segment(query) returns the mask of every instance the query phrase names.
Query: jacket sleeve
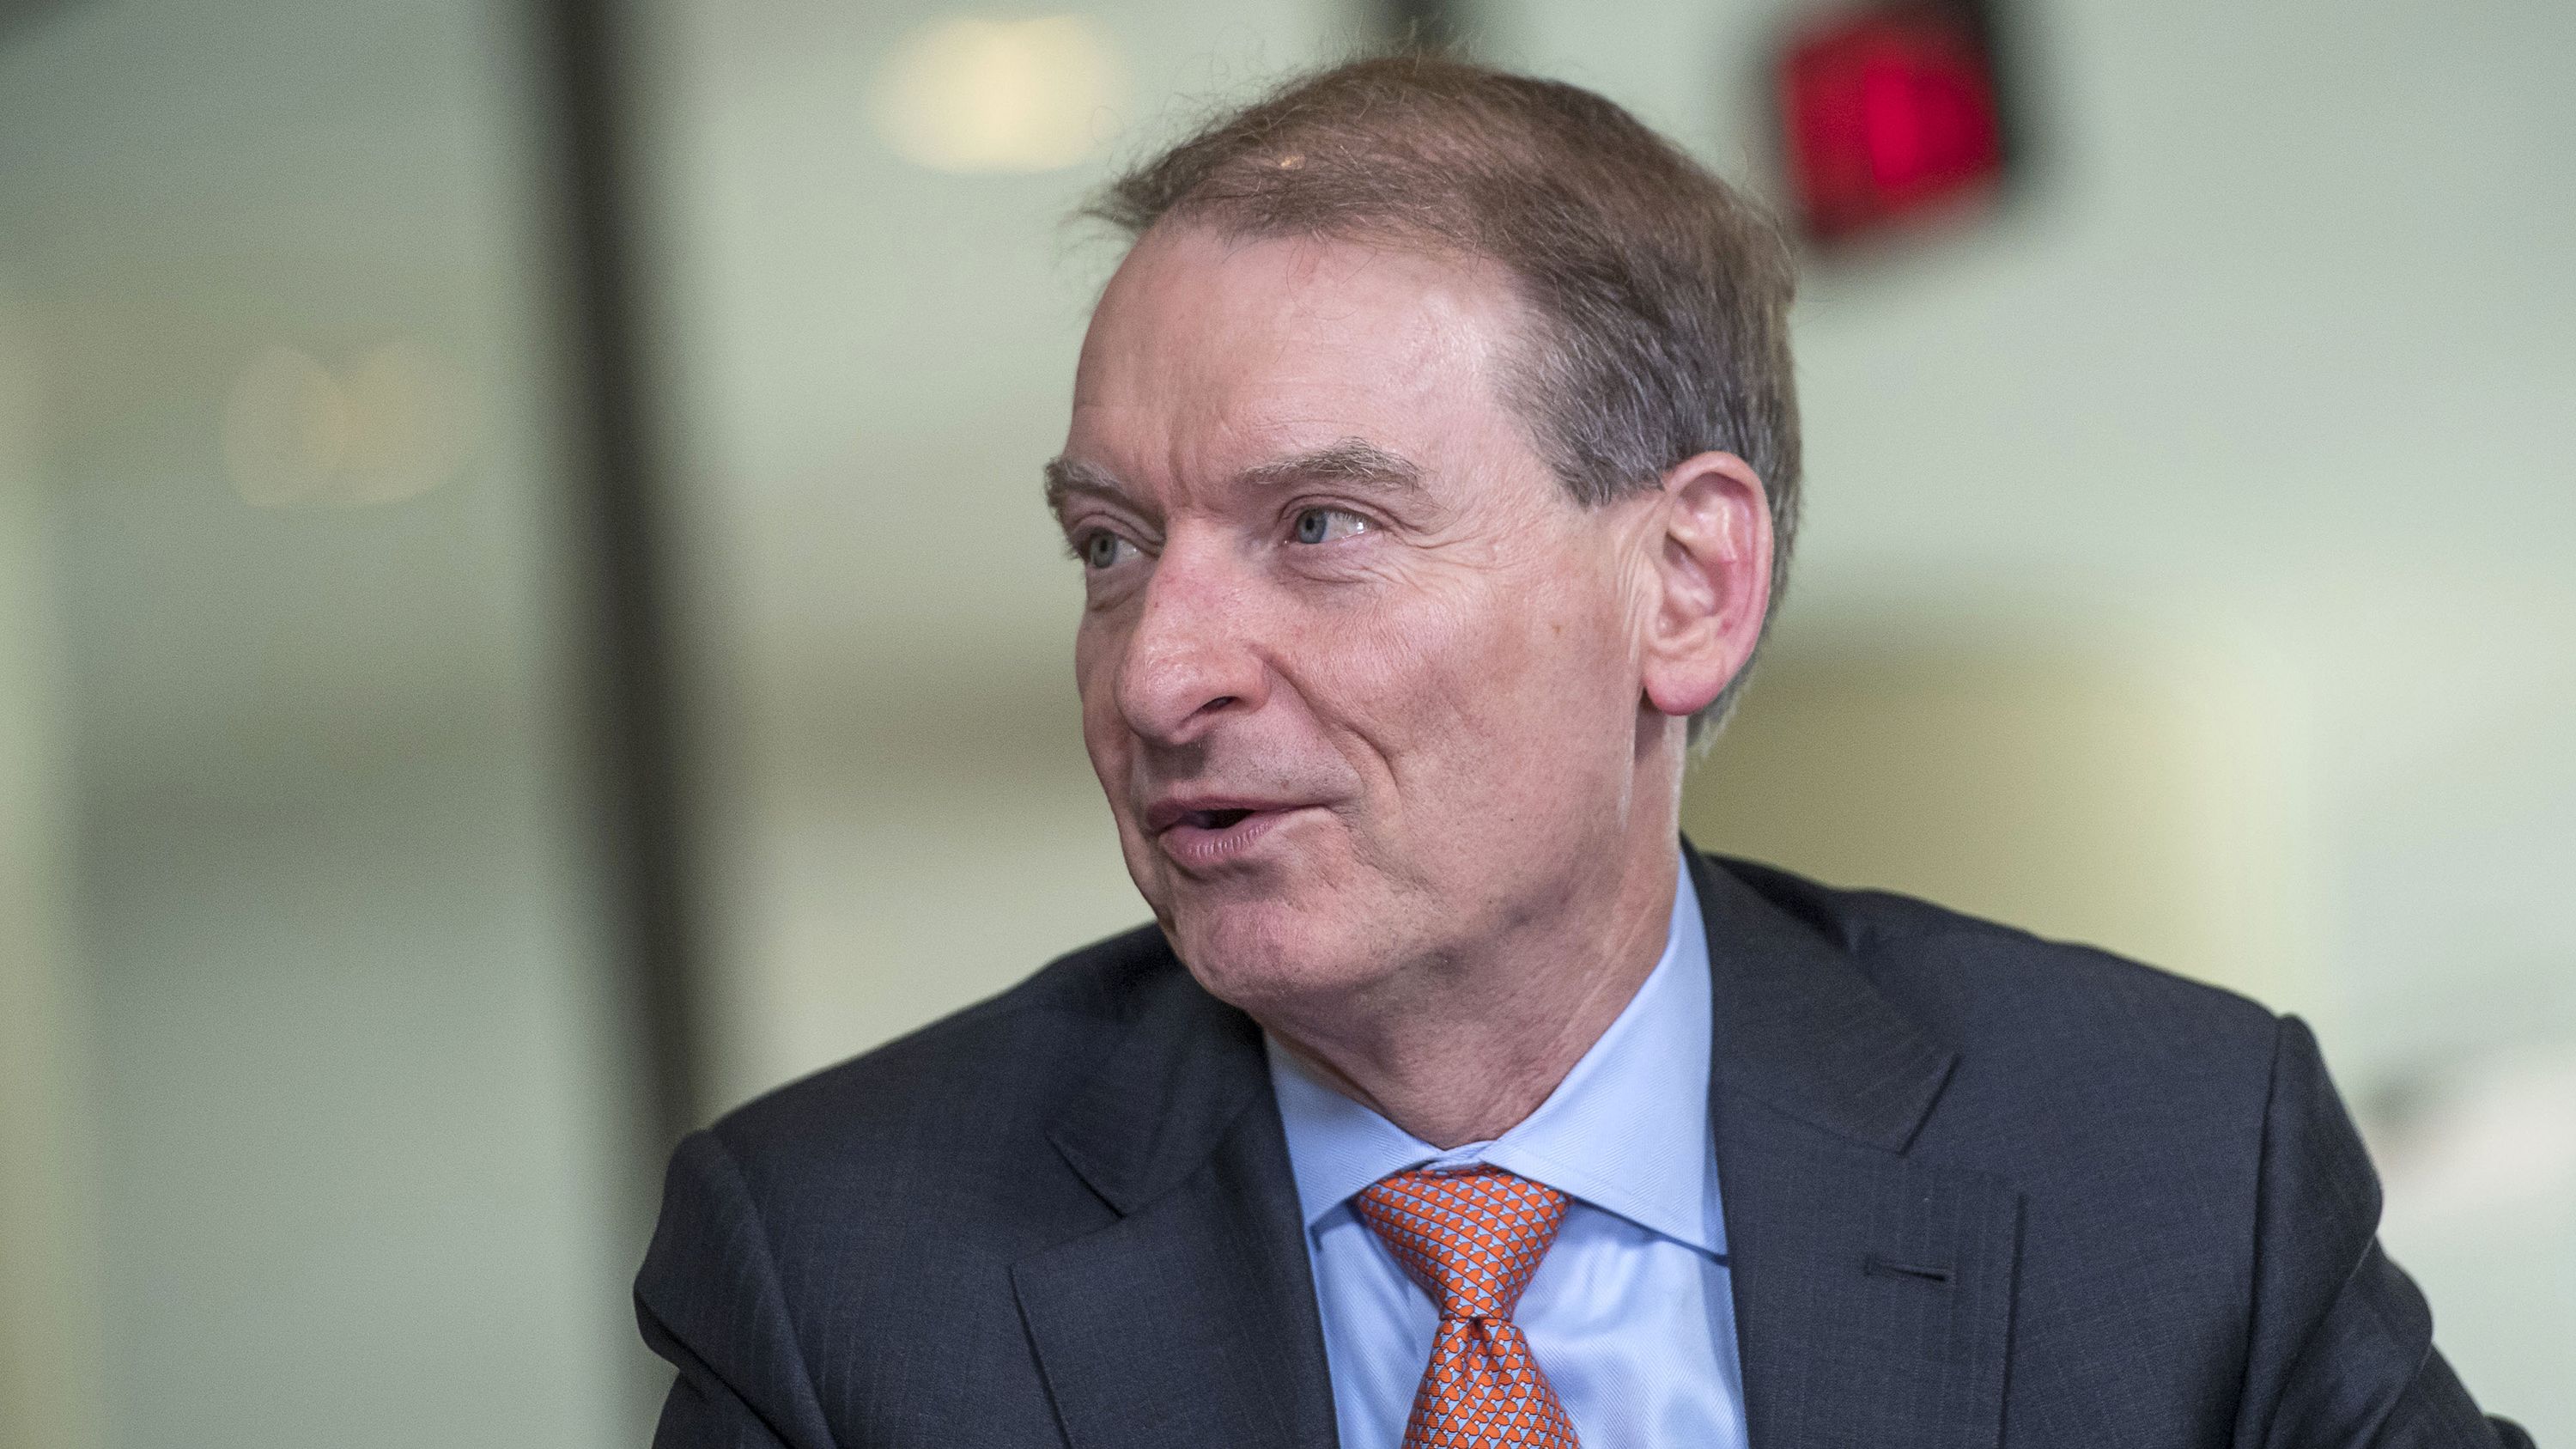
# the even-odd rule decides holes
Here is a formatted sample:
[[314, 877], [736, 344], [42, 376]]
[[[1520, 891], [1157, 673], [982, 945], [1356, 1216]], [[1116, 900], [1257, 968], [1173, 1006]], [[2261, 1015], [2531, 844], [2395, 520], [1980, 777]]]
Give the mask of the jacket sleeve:
[[2293, 1016], [2278, 1025], [2262, 1158], [2249, 1360], [2235, 1437], [2237, 1449], [2495, 1449], [2529, 1449], [2529, 1438], [2507, 1421], [2486, 1419], [2432, 1343], [2430, 1312], [2419, 1289], [2381, 1250], [2375, 1238], [2382, 1196], [2366, 1151], [2327, 1075], [2312, 1033]]
[[697, 1132], [682, 1141], [668, 1168], [660, 1221], [634, 1288], [638, 1320], [646, 1344], [678, 1369], [655, 1434], [654, 1449], [833, 1449], [795, 1338], [771, 1249], [740, 1167], [713, 1133]]

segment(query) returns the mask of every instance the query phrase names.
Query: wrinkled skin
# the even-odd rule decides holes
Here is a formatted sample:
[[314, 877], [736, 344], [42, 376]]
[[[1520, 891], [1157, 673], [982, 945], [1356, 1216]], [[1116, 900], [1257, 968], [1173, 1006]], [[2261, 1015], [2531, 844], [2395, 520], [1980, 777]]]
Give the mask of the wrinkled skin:
[[1492, 1135], [1527, 1113], [1609, 1022], [1659, 955], [1668, 921], [1684, 726], [1748, 657], [1766, 600], [1769, 540], [1759, 479], [1729, 454], [1702, 454], [1637, 493], [1596, 509], [1570, 499], [1503, 398], [1504, 371], [1523, 324], [1519, 299], [1493, 266], [1336, 240], [1244, 240], [1168, 225], [1144, 237], [1106, 290], [1081, 354], [1069, 436], [1049, 491], [1087, 584], [1075, 655], [1087, 748], [1114, 813], [1129, 870], [1190, 971], [1354, 1095], [1435, 1142]]

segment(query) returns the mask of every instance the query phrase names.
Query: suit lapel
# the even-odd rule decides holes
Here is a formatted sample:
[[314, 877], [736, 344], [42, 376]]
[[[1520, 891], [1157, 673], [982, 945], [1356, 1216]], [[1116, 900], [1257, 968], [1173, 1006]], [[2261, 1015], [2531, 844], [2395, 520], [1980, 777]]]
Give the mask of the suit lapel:
[[1844, 949], [1766, 901], [1728, 871], [1687, 850], [1710, 938], [1715, 1019], [1711, 1104], [1752, 1449], [1903, 1444], [1955, 1449], [1998, 1442], [2020, 1219], [2020, 1195], [1994, 1176], [1913, 1163], [1905, 1154], [1956, 1062], [1952, 1054], [1921, 1034], [1855, 968]]
[[[1768, 902], [1727, 871], [1686, 850], [1709, 934], [1715, 1009], [1711, 1101], [1751, 1449], [1904, 1444], [1959, 1449], [1998, 1442], [2020, 1222], [2020, 1195], [1992, 1175], [1912, 1163], [1905, 1155], [1956, 1061], [1881, 997], [1838, 945]], [[1012, 1281], [1072, 1449], [1334, 1449], [1335, 1431], [1323, 1343], [1286, 1150], [1255, 1027], [1199, 989], [1174, 962], [1116, 1052], [1050, 1134], [1067, 1161], [1120, 1216], [1108, 1226], [1015, 1263]]]
[[1174, 963], [1109, 1064], [1068, 1107], [1051, 1135], [1060, 1153], [1120, 1216], [1105, 1228], [1018, 1261], [1012, 1279], [1051, 1394], [1072, 1449], [1201, 1449], [1216, 1443], [1268, 1449], [1333, 1449], [1335, 1430], [1322, 1336], [1291, 1170], [1257, 1032], [1247, 1018], [1209, 997]]

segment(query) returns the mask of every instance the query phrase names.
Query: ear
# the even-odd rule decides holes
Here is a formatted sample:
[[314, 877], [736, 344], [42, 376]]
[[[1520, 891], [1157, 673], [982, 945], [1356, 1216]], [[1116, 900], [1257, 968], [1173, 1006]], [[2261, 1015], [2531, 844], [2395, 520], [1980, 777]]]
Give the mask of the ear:
[[1686, 717], [1709, 705], [1746, 664], [1758, 643], [1769, 602], [1773, 539], [1765, 485], [1748, 464], [1731, 453], [1706, 452], [1679, 463], [1664, 473], [1657, 508], [1660, 530], [1642, 541], [1655, 552], [1649, 568], [1653, 587], [1641, 658], [1645, 701], [1666, 716]]

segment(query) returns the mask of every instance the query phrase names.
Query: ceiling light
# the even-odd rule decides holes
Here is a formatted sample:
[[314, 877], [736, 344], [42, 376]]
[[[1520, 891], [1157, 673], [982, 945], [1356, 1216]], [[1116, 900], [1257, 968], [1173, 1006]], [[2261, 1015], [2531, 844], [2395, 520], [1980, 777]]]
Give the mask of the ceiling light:
[[1072, 166], [1094, 153], [1105, 138], [1122, 86], [1113, 51], [1093, 21], [1066, 15], [1012, 21], [960, 18], [939, 22], [910, 34], [888, 58], [875, 90], [875, 119], [884, 137], [904, 158], [929, 169], [961, 173], [1038, 172]]

